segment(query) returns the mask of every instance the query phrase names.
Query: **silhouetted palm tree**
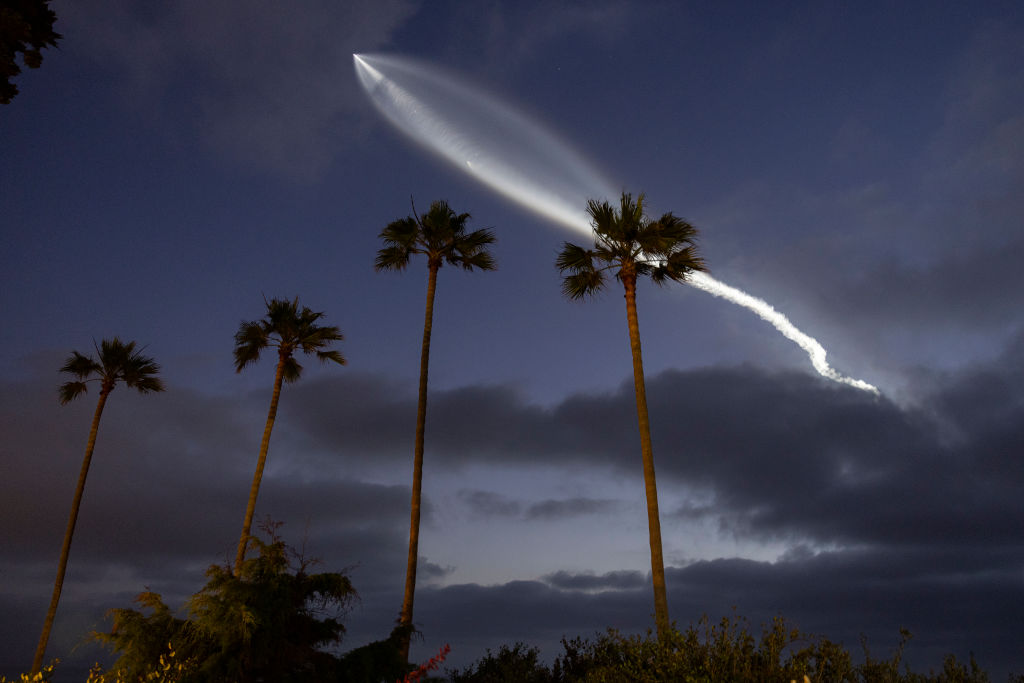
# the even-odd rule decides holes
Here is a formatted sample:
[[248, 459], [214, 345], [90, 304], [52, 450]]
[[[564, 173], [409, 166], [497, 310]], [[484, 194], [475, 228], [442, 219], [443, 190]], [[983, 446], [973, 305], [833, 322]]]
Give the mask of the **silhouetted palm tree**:
[[134, 341], [125, 343], [116, 337], [111, 340], [104, 339], [96, 349], [97, 359], [74, 350], [59, 372], [69, 373], [77, 379], [61, 384], [59, 391], [60, 404], [65, 405], [87, 391], [87, 382], [100, 381], [100, 391], [72, 504], [68, 523], [64, 537], [54, 589], [32, 666], [33, 675], [40, 671], [61, 594], [70, 549], [102, 413], [108, 397], [118, 382], [122, 382], [128, 387], [137, 389], [141, 393], [160, 392], [164, 390], [164, 385], [158, 377], [160, 366], [149, 357], [141, 355], [142, 350], [136, 351]]
[[338, 327], [317, 325], [325, 313], [315, 312], [304, 306], [299, 310], [297, 296], [294, 300], [276, 299], [266, 302], [267, 314], [263, 319], [241, 323], [235, 335], [234, 355], [236, 371], [240, 373], [246, 366], [257, 361], [262, 351], [269, 347], [276, 347], [278, 358], [272, 396], [262, 440], [256, 469], [251, 488], [234, 566], [234, 575], [239, 576], [249, 539], [252, 521], [280, 396], [282, 382], [293, 382], [299, 379], [303, 368], [293, 356], [296, 351], [316, 355], [321, 362], [331, 361], [343, 365], [347, 362], [338, 350], [325, 350], [331, 343], [344, 339]]
[[563, 293], [571, 299], [580, 299], [600, 291], [606, 283], [605, 273], [611, 271], [624, 287], [632, 357], [636, 401], [648, 514], [656, 624], [659, 634], [664, 635], [670, 626], [668, 614], [656, 485], [636, 305], [637, 277], [648, 276], [660, 286], [668, 280], [683, 281], [690, 272], [707, 270], [697, 253], [695, 243], [698, 230], [685, 221], [668, 212], [655, 221], [648, 218], [643, 210], [645, 197], [642, 193], [634, 203], [629, 193], [623, 193], [618, 210], [607, 202], [589, 201], [587, 209], [595, 235], [594, 248], [588, 249], [566, 242], [555, 263], [563, 274]]
[[456, 214], [445, 201], [434, 201], [427, 213], [418, 216], [413, 205], [413, 215], [392, 222], [379, 234], [386, 246], [378, 251], [375, 266], [376, 271], [405, 269], [414, 253], [427, 256], [428, 276], [425, 318], [421, 354], [417, 419], [415, 437], [409, 548], [405, 589], [399, 624], [404, 630], [401, 651], [403, 659], [408, 659], [409, 641], [411, 635], [418, 551], [429, 355], [434, 300], [438, 270], [446, 263], [468, 270], [494, 270], [495, 262], [487, 247], [497, 240], [492, 231], [485, 228], [466, 233], [466, 224], [470, 217], [468, 213]]

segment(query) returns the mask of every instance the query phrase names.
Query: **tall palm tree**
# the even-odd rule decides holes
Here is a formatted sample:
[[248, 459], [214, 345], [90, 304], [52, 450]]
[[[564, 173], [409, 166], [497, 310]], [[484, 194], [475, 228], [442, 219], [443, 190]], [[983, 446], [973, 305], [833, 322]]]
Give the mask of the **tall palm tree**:
[[638, 276], [649, 276], [653, 282], [662, 285], [671, 280], [682, 282], [690, 272], [707, 270], [695, 247], [697, 229], [669, 212], [654, 221], [645, 214], [643, 193], [634, 202], [630, 194], [623, 192], [618, 210], [607, 202], [589, 201], [587, 209], [595, 235], [594, 248], [588, 249], [566, 242], [555, 263], [564, 276], [562, 290], [569, 299], [579, 299], [595, 294], [605, 286], [607, 273], [611, 271], [624, 287], [632, 358], [636, 402], [647, 504], [656, 623], [659, 634], [664, 636], [670, 625], [668, 613], [655, 473], [651, 442], [636, 304], [636, 288]]
[[59, 389], [60, 404], [65, 405], [87, 391], [87, 382], [100, 381], [100, 391], [73, 500], [62, 547], [54, 589], [32, 666], [33, 675], [40, 671], [62, 590], [70, 548], [97, 436], [99, 424], [108, 397], [119, 381], [143, 394], [164, 391], [164, 385], [158, 377], [159, 365], [150, 358], [142, 355], [142, 349], [135, 351], [135, 341], [124, 343], [117, 336], [110, 340], [104, 339], [96, 350], [96, 359], [74, 350], [59, 372], [69, 373], [76, 379], [62, 384]]
[[457, 214], [444, 200], [433, 201], [427, 214], [418, 215], [413, 204], [413, 215], [392, 222], [379, 234], [385, 245], [378, 252], [375, 264], [375, 270], [404, 270], [414, 254], [426, 255], [428, 277], [425, 318], [421, 352], [418, 404], [415, 438], [409, 545], [405, 589], [399, 625], [404, 631], [400, 649], [403, 659], [407, 660], [411, 634], [418, 553], [429, 356], [434, 301], [438, 270], [446, 263], [468, 270], [495, 270], [495, 262], [487, 247], [497, 240], [491, 230], [482, 228], [468, 233], [465, 226], [470, 217], [469, 213]]
[[316, 324], [325, 315], [303, 306], [300, 312], [297, 297], [293, 300], [281, 299], [264, 300], [268, 311], [263, 319], [241, 323], [235, 335], [234, 355], [236, 371], [240, 373], [246, 366], [257, 361], [262, 351], [269, 347], [276, 347], [278, 358], [272, 396], [260, 448], [257, 465], [251, 488], [233, 570], [235, 577], [240, 574], [250, 536], [251, 525], [268, 450], [270, 437], [275, 420], [283, 381], [292, 383], [299, 379], [303, 368], [293, 356], [296, 351], [315, 355], [323, 363], [330, 361], [344, 366], [346, 362], [340, 351], [326, 349], [332, 343], [344, 339], [338, 327]]

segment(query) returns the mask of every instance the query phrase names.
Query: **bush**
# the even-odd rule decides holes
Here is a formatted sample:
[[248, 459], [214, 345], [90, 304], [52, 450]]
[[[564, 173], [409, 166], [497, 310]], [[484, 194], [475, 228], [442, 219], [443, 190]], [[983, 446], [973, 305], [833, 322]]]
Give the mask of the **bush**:
[[593, 683], [675, 681], [690, 683], [708, 683], [720, 681], [753, 682], [802, 680], [806, 674], [813, 680], [854, 681], [849, 655], [840, 647], [826, 640], [810, 638], [791, 628], [779, 616], [764, 627], [759, 638], [752, 635], [745, 619], [724, 618], [717, 624], [711, 624], [706, 617], [683, 632], [673, 628], [661, 638], [649, 631], [645, 636], [625, 636], [612, 629], [592, 642], [579, 639], [562, 641], [566, 653], [555, 662], [557, 681]]
[[553, 680], [551, 671], [539, 661], [539, 650], [518, 642], [511, 647], [503, 644], [496, 655], [488, 649], [486, 655], [474, 664], [461, 671], [448, 670], [449, 680], [453, 683], [549, 683]]
[[207, 570], [208, 584], [187, 603], [188, 619], [176, 618], [158, 593], [147, 591], [136, 597], [137, 604], [149, 614], [133, 609], [113, 609], [109, 614], [113, 622], [112, 631], [95, 635], [120, 655], [110, 672], [95, 671], [90, 680], [94, 683], [112, 683], [123, 680], [184, 680], [206, 682], [265, 680], [283, 683], [323, 680], [335, 667], [338, 659], [320, 648], [340, 642], [345, 630], [340, 618], [356, 594], [348, 578], [342, 573], [309, 573], [310, 562], [300, 558], [273, 534], [276, 528], [267, 524], [270, 542], [253, 539], [259, 554], [245, 560], [237, 578], [228, 566], [213, 565]]
[[44, 683], [50, 681], [54, 673], [55, 667], [60, 662], [56, 658], [53, 662], [42, 667], [40, 671], [34, 675], [28, 674], [22, 674], [16, 679], [8, 679], [4, 676], [0, 675], [0, 683]]
[[989, 679], [972, 658], [966, 666], [948, 654], [939, 673], [917, 674], [901, 669], [903, 651], [911, 635], [903, 629], [898, 646], [889, 659], [874, 659], [864, 643], [864, 664], [854, 665], [850, 653], [841, 645], [821, 637], [801, 633], [778, 617], [762, 627], [760, 636], [753, 635], [748, 621], [742, 618], [725, 618], [714, 624], [705, 617], [684, 631], [673, 628], [661, 638], [649, 630], [645, 635], [626, 636], [613, 629], [592, 639], [562, 639], [564, 651], [550, 669], [539, 662], [539, 652], [520, 643], [503, 647], [495, 654], [488, 650], [487, 655], [462, 671], [448, 671], [451, 683], [501, 683], [517, 681], [532, 683], [657, 683], [668, 681], [684, 683], [787, 683], [797, 681], [840, 683], [987, 683]]

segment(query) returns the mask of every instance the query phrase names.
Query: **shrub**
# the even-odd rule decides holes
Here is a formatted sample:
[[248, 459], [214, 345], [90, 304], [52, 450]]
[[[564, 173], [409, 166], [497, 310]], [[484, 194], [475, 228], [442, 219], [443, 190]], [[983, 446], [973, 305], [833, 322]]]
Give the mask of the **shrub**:
[[874, 659], [864, 643], [864, 664], [854, 665], [850, 653], [841, 645], [821, 637], [801, 633], [779, 617], [762, 626], [760, 636], [755, 636], [746, 618], [725, 618], [714, 624], [705, 617], [682, 632], [674, 627], [659, 638], [652, 630], [643, 635], [626, 636], [613, 629], [590, 640], [579, 638], [562, 640], [564, 651], [550, 669], [539, 662], [539, 652], [520, 643], [487, 655], [463, 671], [449, 671], [451, 683], [502, 683], [521, 680], [530, 683], [658, 683], [669, 681], [684, 683], [787, 683], [797, 681], [840, 683], [987, 683], [989, 679], [972, 658], [966, 666], [949, 654], [940, 673], [919, 674], [901, 670], [903, 651], [911, 635], [903, 629], [898, 646], [888, 659]]
[[518, 642], [511, 647], [503, 644], [496, 655], [488, 649], [485, 656], [462, 671], [452, 670], [447, 671], [451, 683], [549, 683], [553, 680], [551, 671], [539, 661], [539, 650]]
[[356, 594], [348, 578], [342, 573], [309, 573], [310, 562], [299, 557], [273, 533], [277, 528], [268, 524], [265, 529], [271, 537], [269, 542], [253, 539], [259, 554], [245, 560], [237, 577], [228, 566], [213, 565], [207, 570], [208, 584], [187, 603], [188, 619], [176, 618], [158, 593], [148, 591], [137, 596], [136, 603], [149, 614], [133, 609], [111, 609], [112, 627], [109, 633], [94, 634], [120, 655], [110, 672], [94, 671], [93, 683], [127, 680], [177, 680], [170, 677], [176, 670], [190, 681], [203, 682], [271, 680], [283, 683], [318, 680], [335, 667], [338, 659], [320, 648], [340, 642], [345, 630], [339, 619]]
[[40, 671], [34, 675], [23, 673], [16, 679], [8, 679], [4, 676], [0, 675], [0, 683], [44, 683], [50, 681], [54, 673], [56, 666], [59, 662], [56, 658], [53, 662], [42, 667]]

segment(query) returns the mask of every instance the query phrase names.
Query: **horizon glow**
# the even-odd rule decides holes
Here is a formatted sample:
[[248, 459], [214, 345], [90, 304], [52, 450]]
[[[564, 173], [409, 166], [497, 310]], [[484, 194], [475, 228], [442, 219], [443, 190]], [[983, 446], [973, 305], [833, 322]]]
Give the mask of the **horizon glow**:
[[[381, 114], [411, 139], [520, 205], [590, 238], [594, 236], [585, 209], [589, 199], [614, 201], [619, 194], [580, 154], [535, 121], [516, 111], [513, 107], [443, 71], [406, 58], [388, 56], [353, 54], [354, 66], [361, 85]], [[807, 352], [814, 370], [827, 379], [879, 395], [878, 389], [865, 381], [842, 375], [828, 364], [824, 347], [815, 339], [798, 329], [787, 317], [765, 301], [719, 281], [705, 273], [693, 272], [684, 281], [693, 287], [749, 309]]]

